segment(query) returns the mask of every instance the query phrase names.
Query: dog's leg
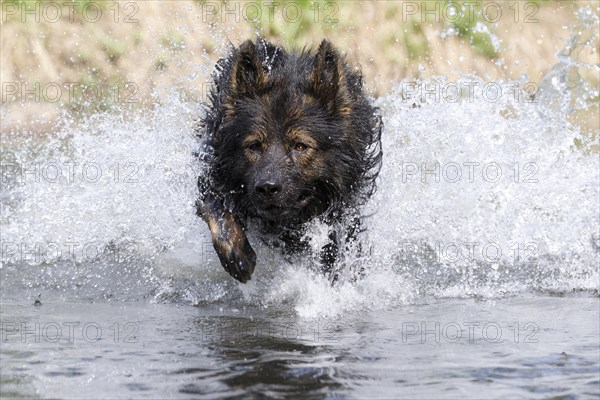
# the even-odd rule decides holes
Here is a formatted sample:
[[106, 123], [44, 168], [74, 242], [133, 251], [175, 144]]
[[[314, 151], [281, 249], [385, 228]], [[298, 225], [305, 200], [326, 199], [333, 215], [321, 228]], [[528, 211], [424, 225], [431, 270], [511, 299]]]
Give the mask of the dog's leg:
[[[345, 235], [340, 244], [334, 226], [329, 233], [329, 242], [321, 248], [320, 258], [323, 272], [328, 275], [332, 285], [339, 279], [339, 270], [334, 267], [340, 255], [340, 245], [344, 246], [344, 254], [350, 253], [352, 246], [357, 246], [356, 250], [358, 254], [362, 254], [362, 246], [358, 238], [359, 233], [362, 232], [362, 222], [359, 216], [352, 218], [350, 223], [346, 229]], [[362, 266], [358, 272], [358, 276], [362, 276], [364, 272]]]
[[198, 215], [208, 224], [211, 234], [214, 248], [217, 253], [223, 267], [232, 277], [241, 282], [245, 283], [250, 280], [256, 263], [256, 255], [248, 241], [242, 224], [239, 220], [236, 215], [226, 210], [223, 206], [221, 200], [207, 193], [204, 199], [198, 206]]
[[[359, 240], [358, 235], [364, 230], [361, 218], [359, 216], [355, 216], [350, 224], [348, 228], [347, 233], [345, 240], [345, 252], [348, 254], [353, 250], [358, 257], [362, 257], [364, 253], [363, 242]], [[365, 272], [363, 264], [361, 264], [358, 270], [354, 270], [353, 274], [355, 278], [364, 277]]]
[[338, 257], [339, 252], [339, 248], [336, 231], [332, 229], [329, 233], [329, 242], [321, 248], [320, 259], [321, 264], [323, 272], [328, 275], [332, 285], [337, 281], [338, 277], [338, 273], [334, 267]]

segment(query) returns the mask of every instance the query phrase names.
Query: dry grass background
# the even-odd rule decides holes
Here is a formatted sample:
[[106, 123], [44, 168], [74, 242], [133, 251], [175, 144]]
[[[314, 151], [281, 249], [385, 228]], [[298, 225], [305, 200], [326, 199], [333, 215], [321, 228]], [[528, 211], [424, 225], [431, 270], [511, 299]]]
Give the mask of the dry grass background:
[[[229, 42], [236, 44], [259, 33], [269, 39], [290, 47], [316, 46], [324, 36], [330, 39], [363, 70], [370, 93], [377, 96], [389, 93], [395, 83], [407, 78], [443, 75], [452, 80], [466, 74], [476, 74], [488, 80], [517, 79], [526, 74], [529, 81], [538, 82], [557, 61], [555, 54], [563, 48], [577, 23], [574, 11], [588, 4], [598, 13], [598, 3], [594, 1], [519, 1], [520, 17], [515, 21], [514, 2], [497, 1], [503, 12], [497, 23], [485, 23], [480, 9], [474, 13], [500, 43], [497, 53], [489, 44], [490, 35], [482, 42], [472, 34], [445, 35], [454, 25], [443, 19], [436, 23], [431, 16], [423, 23], [420, 14], [408, 15], [406, 2], [434, 8], [436, 2], [368, 1], [338, 1], [334, 3], [320, 3], [320, 15], [315, 19], [314, 4], [301, 0], [294, 3], [297, 7], [288, 8], [289, 16], [299, 10], [304, 14], [298, 23], [290, 23], [284, 18], [282, 8], [269, 9], [264, 6], [260, 20], [247, 22], [243, 18], [245, 5], [246, 15], [255, 16], [247, 2], [219, 2], [178, 0], [170, 1], [100, 1], [103, 13], [98, 22], [87, 22], [77, 11], [70, 22], [65, 9], [62, 20], [53, 23], [43, 18], [36, 22], [34, 16], [26, 15], [25, 22], [9, 7], [37, 7], [34, 1], [19, 2], [3, 0], [0, 46], [0, 79], [3, 85], [2, 130], [18, 125], [46, 124], [56, 118], [62, 108], [80, 115], [109, 107], [116, 97], [107, 88], [121, 88], [120, 101], [135, 88], [136, 107], [153, 103], [151, 93], [156, 90], [178, 90], [186, 96], [203, 96], [215, 61], [227, 50]], [[6, 82], [29, 88], [55, 81], [64, 88], [59, 101], [53, 102], [28, 98], [6, 96]], [[83, 105], [76, 91], [73, 99], [68, 94], [67, 81], [83, 85], [98, 85], [104, 89], [101, 102]], [[525, 23], [525, 16], [533, 10], [539, 8], [534, 17], [538, 22]], [[598, 63], [599, 51], [595, 51], [587, 61]], [[124, 23], [126, 15], [135, 11], [134, 22]], [[337, 24], [325, 19], [333, 11]], [[121, 11], [115, 23], [115, 6]], [[45, 3], [37, 3], [41, 11]], [[91, 2], [79, 1], [80, 6]], [[125, 87], [126, 81], [134, 84]], [[216, 9], [218, 16], [211, 15]]]

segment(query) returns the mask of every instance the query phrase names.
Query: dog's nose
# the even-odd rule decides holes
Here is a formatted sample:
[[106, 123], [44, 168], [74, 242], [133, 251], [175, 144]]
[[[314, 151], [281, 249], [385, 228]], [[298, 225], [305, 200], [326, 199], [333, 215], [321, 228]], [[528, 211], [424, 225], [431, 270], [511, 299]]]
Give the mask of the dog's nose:
[[281, 191], [282, 187], [279, 183], [271, 180], [266, 180], [264, 181], [259, 181], [255, 186], [256, 192], [266, 197], [269, 197], [274, 195]]

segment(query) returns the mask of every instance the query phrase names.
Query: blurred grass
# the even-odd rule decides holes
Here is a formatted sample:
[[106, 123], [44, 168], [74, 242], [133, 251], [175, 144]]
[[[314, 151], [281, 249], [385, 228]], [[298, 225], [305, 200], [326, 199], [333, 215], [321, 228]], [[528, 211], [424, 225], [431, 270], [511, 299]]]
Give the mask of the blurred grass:
[[322, 32], [324, 36], [330, 35], [335, 26], [339, 21], [338, 18], [327, 16], [339, 6], [335, 1], [323, 1], [297, 0], [293, 2], [297, 6], [292, 13], [286, 13], [284, 6], [280, 3], [273, 3], [273, 13], [286, 14], [289, 18], [263, 18], [251, 22], [254, 26], [255, 31], [261, 35], [273, 38], [280, 38], [283, 44], [287, 47], [291, 47], [303, 39], [306, 34], [312, 31], [318, 30]]
[[[504, 2], [506, 16], [496, 23], [490, 23], [482, 17], [481, 8], [490, 2], [484, 1], [475, 6], [475, 18], [469, 19], [466, 15], [446, 21], [435, 21], [431, 16], [407, 15], [401, 1], [375, 2], [339, 1], [248, 2], [193, 0], [134, 2], [129, 1], [105, 2], [81, 0], [75, 2], [74, 22], [64, 18], [56, 23], [27, 21], [22, 23], [20, 14], [5, 15], [8, 4], [31, 8], [40, 7], [51, 0], [0, 0], [1, 23], [0, 73], [2, 82], [78, 82], [82, 90], [95, 86], [106, 88], [121, 87], [131, 81], [139, 87], [134, 96], [139, 102], [131, 106], [151, 104], [150, 94], [160, 89], [180, 88], [182, 92], [199, 92], [197, 97], [203, 98], [214, 63], [227, 49], [230, 42], [236, 44], [249, 37], [260, 35], [285, 46], [298, 48], [317, 45], [323, 37], [327, 37], [361, 67], [372, 95], [388, 94], [397, 82], [409, 78], [443, 75], [452, 80], [466, 74], [475, 74], [489, 80], [525, 78], [537, 83], [557, 61], [556, 52], [564, 47], [571, 32], [565, 26], [572, 28], [576, 24], [574, 10], [589, 4], [598, 12], [597, 1], [527, 1], [540, 9], [536, 14], [539, 23], [518, 23], [510, 16], [508, 6], [515, 4], [522, 8], [525, 3]], [[4, 121], [26, 121], [46, 114], [51, 118], [62, 108], [81, 116], [116, 106], [123, 99], [107, 96], [94, 104], [62, 98], [60, 104], [37, 103], [24, 106], [2, 101], [10, 111], [3, 111]], [[104, 17], [96, 23], [90, 23], [81, 17], [82, 11], [92, 3], [102, 6]], [[133, 3], [139, 8], [135, 14], [136, 23], [124, 23], [124, 17], [136, 10], [124, 8]], [[446, 5], [447, 1], [429, 0], [413, 4], [426, 4], [429, 9]], [[226, 10], [247, 10], [238, 22]], [[259, 17], [249, 4], [262, 4]], [[209, 7], [218, 7], [217, 16], [209, 14]], [[590, 57], [590, 62], [598, 63], [598, 52]], [[598, 79], [592, 76], [588, 79], [598, 88]], [[115, 23], [115, 4], [120, 12]]]
[[[470, 18], [465, 14], [461, 14], [458, 20], [450, 22], [449, 25], [450, 25], [457, 30], [459, 36], [466, 38], [469, 42], [474, 50], [487, 57], [492, 59], [498, 57], [498, 51], [494, 46], [492, 42], [491, 29], [484, 20], [481, 13], [477, 12], [474, 18]], [[474, 7], [480, 11], [481, 9], [481, 5]], [[486, 30], [483, 31], [479, 30], [482, 28]]]

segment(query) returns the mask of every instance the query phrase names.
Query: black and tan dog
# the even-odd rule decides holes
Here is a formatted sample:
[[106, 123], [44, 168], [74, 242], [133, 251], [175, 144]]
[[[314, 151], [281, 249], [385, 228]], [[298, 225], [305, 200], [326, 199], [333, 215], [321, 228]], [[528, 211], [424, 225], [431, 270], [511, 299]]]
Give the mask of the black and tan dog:
[[201, 155], [207, 171], [199, 179], [200, 198], [198, 202], [198, 213], [209, 226], [214, 247], [225, 270], [240, 282], [247, 282], [255, 269], [256, 256], [244, 232], [248, 224], [256, 224], [262, 232], [279, 237], [289, 251], [303, 250], [302, 234], [304, 225], [317, 217], [330, 226], [329, 243], [323, 247], [320, 257], [325, 271], [331, 272], [342, 244], [354, 239], [360, 224], [358, 209], [373, 193], [381, 162], [381, 120], [375, 108], [370, 105], [363, 91], [361, 74], [350, 68], [344, 59], [328, 40], [324, 40], [316, 51], [289, 52], [259, 38], [256, 44], [249, 40], [232, 50], [229, 56], [218, 62], [209, 104], [199, 132], [205, 146]]

